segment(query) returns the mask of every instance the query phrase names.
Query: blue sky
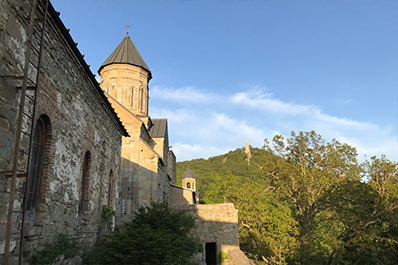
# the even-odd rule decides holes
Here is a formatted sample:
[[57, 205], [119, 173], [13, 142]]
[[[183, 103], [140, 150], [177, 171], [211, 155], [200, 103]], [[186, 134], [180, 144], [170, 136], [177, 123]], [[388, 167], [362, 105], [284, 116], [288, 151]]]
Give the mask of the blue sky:
[[247, 139], [252, 146], [262, 146], [264, 138], [271, 138], [276, 134], [290, 135], [290, 131], [304, 131], [315, 130], [328, 140], [335, 138], [356, 147], [362, 160], [365, 156], [386, 154], [389, 159], [398, 161], [398, 1], [392, 0], [222, 0], [147, 0], [143, 1], [67, 0], [52, 1], [70, 32], [94, 73], [125, 35], [125, 24], [131, 25], [130, 36], [152, 72], [153, 78], [150, 83], [150, 114], [152, 118], [169, 118], [170, 143], [179, 161], [195, 158], [217, 155], [242, 146]]

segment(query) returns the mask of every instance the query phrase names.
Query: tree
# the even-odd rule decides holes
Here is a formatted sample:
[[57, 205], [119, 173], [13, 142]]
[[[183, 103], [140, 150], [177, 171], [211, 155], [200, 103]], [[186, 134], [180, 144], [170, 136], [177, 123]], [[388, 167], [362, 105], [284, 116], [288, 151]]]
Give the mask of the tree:
[[293, 203], [295, 210], [295, 217], [299, 225], [299, 234], [297, 238], [300, 245], [297, 255], [298, 262], [302, 264], [308, 264], [316, 262], [324, 262], [324, 256], [319, 261], [319, 249], [315, 248], [316, 245], [324, 245], [324, 243], [315, 241], [323, 239], [315, 233], [320, 228], [317, 217], [325, 208], [320, 196], [334, 184], [347, 180], [356, 180], [360, 179], [360, 169], [357, 159], [357, 154], [355, 148], [342, 144], [335, 140], [327, 142], [319, 135], [312, 131], [298, 133], [292, 132], [290, 139], [280, 135], [275, 136], [273, 140], [273, 148], [266, 144], [265, 148], [281, 158], [277, 162], [273, 167], [264, 167], [264, 175], [272, 177], [271, 187], [277, 191], [281, 199], [289, 200]]
[[241, 177], [229, 173], [225, 176], [216, 176], [207, 193], [206, 201], [211, 203], [232, 202], [237, 208], [239, 212], [239, 230], [241, 248], [254, 260], [259, 264], [286, 264], [286, 258], [293, 254], [296, 246], [297, 227], [297, 223], [292, 216], [291, 208], [285, 203], [279, 202], [271, 192], [265, 192], [261, 180], [253, 181], [244, 183]]
[[102, 264], [129, 265], [151, 265], [155, 264], [164, 265], [169, 265], [190, 264], [189, 260], [196, 250], [197, 245], [189, 232], [194, 225], [194, 218], [189, 214], [170, 209], [166, 204], [157, 204], [153, 203], [149, 206], [145, 207], [140, 207], [132, 220], [119, 227], [111, 234], [100, 237], [95, 246], [94, 250], [85, 258], [85, 263], [98, 265]]
[[398, 258], [398, 164], [388, 160], [385, 156], [373, 157], [361, 164], [357, 160], [357, 154], [355, 148], [334, 140], [327, 142], [319, 135], [313, 132], [292, 133], [290, 137], [275, 136], [270, 146], [267, 139], [263, 149], [251, 148], [252, 158], [249, 166], [243, 149], [238, 149], [217, 157], [183, 162], [178, 164], [183, 173], [188, 165], [194, 172], [198, 179], [201, 198], [206, 203], [233, 202], [239, 211], [240, 244], [243, 251], [258, 264], [377, 264], [394, 264]]

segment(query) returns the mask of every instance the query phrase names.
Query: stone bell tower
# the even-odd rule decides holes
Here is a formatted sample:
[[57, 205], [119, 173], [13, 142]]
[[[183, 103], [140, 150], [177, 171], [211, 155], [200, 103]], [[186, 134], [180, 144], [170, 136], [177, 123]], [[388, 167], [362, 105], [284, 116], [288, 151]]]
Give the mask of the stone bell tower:
[[195, 191], [196, 191], [196, 177], [190, 169], [189, 167], [184, 174], [182, 178], [182, 186], [186, 188], [191, 189]]
[[148, 84], [152, 76], [148, 67], [142, 58], [129, 36], [128, 31], [121, 42], [101, 66], [98, 71], [100, 75], [101, 79], [100, 85], [104, 92], [122, 105], [131, 112], [138, 116], [148, 117]]

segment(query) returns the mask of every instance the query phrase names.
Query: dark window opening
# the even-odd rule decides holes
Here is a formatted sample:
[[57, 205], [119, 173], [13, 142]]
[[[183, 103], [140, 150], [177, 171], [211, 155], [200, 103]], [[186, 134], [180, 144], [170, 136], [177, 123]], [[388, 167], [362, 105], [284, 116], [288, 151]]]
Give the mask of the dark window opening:
[[194, 192], [193, 191], [192, 196], [193, 204], [196, 204], [196, 193]]
[[44, 154], [47, 140], [48, 130], [44, 121], [44, 117], [40, 117], [37, 121], [34, 129], [32, 141], [31, 154], [30, 160], [28, 182], [27, 186], [26, 203], [27, 216], [32, 218], [35, 212], [40, 193], [40, 185], [43, 168]]
[[140, 90], [140, 109], [143, 110], [143, 95], [144, 91], [143, 93], [143, 87], [141, 87]]
[[114, 193], [115, 193], [114, 188], [115, 188], [113, 175], [113, 171], [111, 170], [109, 175], [108, 192], [108, 207], [109, 209], [113, 209], [113, 205]]
[[206, 264], [209, 265], [217, 265], [217, 247], [215, 242], [210, 242], [212, 243], [206, 243], [205, 247], [206, 259]]
[[84, 212], [88, 211], [89, 195], [88, 197], [89, 187], [89, 170], [90, 166], [91, 156], [89, 151], [87, 151], [84, 158], [83, 165], [82, 175], [81, 190], [81, 194], [78, 212], [80, 217]]
[[189, 182], [187, 182], [186, 186], [187, 188], [191, 188], [191, 183]]

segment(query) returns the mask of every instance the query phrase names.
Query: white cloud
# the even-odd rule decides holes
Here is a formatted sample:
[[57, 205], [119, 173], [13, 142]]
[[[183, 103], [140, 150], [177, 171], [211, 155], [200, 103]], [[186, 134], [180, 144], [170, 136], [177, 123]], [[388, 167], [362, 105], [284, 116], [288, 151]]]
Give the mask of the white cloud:
[[268, 93], [263, 93], [259, 90], [254, 91], [246, 92], [240, 92], [235, 94], [231, 97], [231, 101], [236, 104], [244, 105], [256, 108], [259, 108], [266, 111], [281, 114], [297, 115], [302, 114], [307, 114], [316, 111], [316, 109], [314, 106], [302, 105], [298, 105], [281, 101], [272, 97], [272, 94]]
[[337, 117], [323, 112], [318, 106], [312, 105], [297, 104], [283, 101], [260, 89], [239, 92], [233, 95], [211, 94], [189, 87], [178, 89], [154, 87], [155, 92], [151, 102], [151, 117], [156, 118], [164, 117], [169, 119], [169, 135], [171, 143], [179, 161], [196, 158], [205, 158], [223, 153], [244, 146], [245, 141], [249, 141], [251, 145], [259, 147], [263, 145], [264, 138], [272, 139], [275, 134], [289, 135], [291, 131], [307, 131], [314, 130], [329, 141], [333, 138], [356, 147], [361, 159], [366, 156], [386, 154], [389, 159], [398, 160], [398, 136], [389, 128], [366, 122], [358, 121], [343, 117]]
[[206, 159], [210, 157], [220, 155], [226, 153], [232, 149], [232, 147], [224, 146], [226, 147], [219, 147], [202, 145], [198, 144], [192, 145], [184, 143], [176, 142], [173, 146], [172, 144], [172, 149], [176, 156], [178, 160], [179, 161], [192, 160], [190, 159], [197, 158], [204, 158]]
[[191, 113], [193, 112], [191, 110], [182, 108], [173, 110], [169, 109], [159, 109], [155, 107], [153, 108], [152, 108], [150, 112], [150, 116], [153, 118], [167, 118], [169, 123], [171, 122], [177, 124], [179, 127], [184, 125], [185, 122], [196, 118], [195, 113]]
[[189, 86], [181, 88], [174, 89], [174, 88], [163, 87], [154, 85], [150, 90], [150, 94], [151, 98], [156, 98], [165, 101], [173, 100], [171, 101], [177, 101], [181, 103], [188, 102], [194, 102], [198, 103], [199, 102], [204, 103], [210, 101], [214, 99], [214, 95], [195, 89]]
[[250, 143], [258, 145], [262, 144], [264, 139], [267, 135], [261, 129], [251, 126], [247, 125], [246, 121], [239, 121], [231, 118], [224, 113], [214, 113], [212, 117], [211, 122], [217, 124], [215, 130], [223, 132], [218, 134], [222, 137], [220, 140], [225, 139], [230, 139], [231, 142], [233, 142], [238, 139], [242, 145], [247, 139]]
[[314, 119], [317, 119], [331, 124], [332, 123], [338, 126], [343, 126], [358, 127], [363, 128], [374, 127], [375, 125], [368, 123], [360, 122], [352, 120], [345, 118], [341, 118], [329, 115], [324, 113], [317, 107], [313, 105], [303, 105], [286, 102], [273, 98], [272, 94], [268, 93], [264, 93], [260, 90], [254, 90], [256, 91], [244, 92], [240, 92], [235, 94], [231, 97], [231, 101], [236, 104], [244, 105], [264, 110], [268, 112], [274, 113], [278, 115], [283, 115], [296, 116], [300, 115], [309, 116]]

